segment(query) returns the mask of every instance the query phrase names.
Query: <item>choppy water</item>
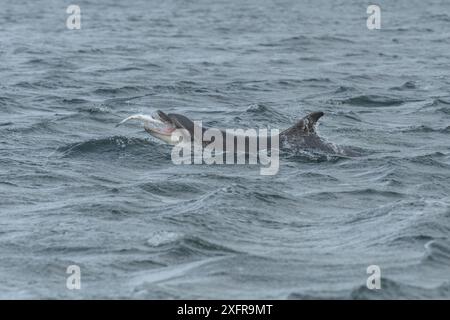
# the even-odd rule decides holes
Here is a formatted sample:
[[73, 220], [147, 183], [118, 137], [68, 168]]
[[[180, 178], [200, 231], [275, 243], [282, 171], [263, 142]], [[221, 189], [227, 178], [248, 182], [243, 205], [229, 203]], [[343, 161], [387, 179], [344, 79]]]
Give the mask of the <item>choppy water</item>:
[[[366, 24], [368, 2], [352, 1], [180, 1], [80, 1], [82, 30], [68, 30], [65, 26], [67, 1], [4, 1], [0, 15], [0, 298], [14, 298], [446, 298], [450, 298], [450, 53], [450, 1], [378, 1], [382, 9], [382, 30], [368, 31]], [[277, 176], [261, 176], [253, 166], [174, 166], [170, 160], [171, 147], [154, 140], [137, 124], [114, 128], [115, 123], [133, 113], [150, 113], [156, 109], [181, 113], [221, 128], [254, 127], [286, 128], [308, 112], [321, 110], [327, 114], [320, 120], [319, 134], [334, 143], [368, 150], [367, 155], [352, 159], [319, 158], [300, 156], [283, 156]], [[366, 266], [379, 264], [382, 274], [382, 291], [366, 290]], [[82, 290], [66, 290], [66, 268], [73, 263], [81, 267]]]

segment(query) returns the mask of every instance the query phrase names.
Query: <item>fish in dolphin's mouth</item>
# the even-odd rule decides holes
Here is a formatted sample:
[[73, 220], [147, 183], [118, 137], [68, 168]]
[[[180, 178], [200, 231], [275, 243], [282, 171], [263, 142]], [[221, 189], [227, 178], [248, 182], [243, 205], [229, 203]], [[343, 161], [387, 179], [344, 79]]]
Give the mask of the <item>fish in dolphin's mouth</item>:
[[150, 133], [154, 133], [165, 136], [171, 136], [173, 132], [177, 129], [176, 125], [169, 116], [162, 112], [163, 111], [158, 110], [156, 117], [155, 115], [156, 122], [150, 122], [154, 125], [150, 127], [150, 123], [145, 123], [145, 130]]
[[[145, 130], [149, 133], [152, 134], [156, 134], [170, 137], [175, 130], [177, 129], [173, 124], [169, 122], [161, 121], [161, 124], [157, 124], [153, 122], [146, 122], [144, 125]], [[157, 119], [160, 120], [162, 119]]]
[[137, 115], [133, 115], [123, 120], [115, 126], [118, 126], [132, 119], [144, 121], [144, 129], [153, 136], [162, 140], [170, 144], [174, 144], [174, 141], [172, 141], [172, 134], [175, 130], [180, 129], [189, 129], [192, 125], [192, 121], [180, 115], [174, 114], [170, 114], [168, 115], [163, 112], [158, 110], [156, 115], [152, 116], [139, 114]]

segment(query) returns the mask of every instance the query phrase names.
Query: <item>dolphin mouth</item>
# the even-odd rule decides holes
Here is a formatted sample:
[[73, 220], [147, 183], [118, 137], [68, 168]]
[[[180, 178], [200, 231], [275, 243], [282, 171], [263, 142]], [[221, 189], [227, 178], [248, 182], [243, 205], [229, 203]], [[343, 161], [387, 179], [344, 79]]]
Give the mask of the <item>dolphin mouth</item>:
[[158, 110], [157, 114], [154, 118], [158, 121], [153, 122], [149, 122], [145, 123], [145, 129], [150, 133], [155, 133], [164, 136], [171, 136], [173, 132], [177, 129], [176, 125], [173, 122], [167, 115]]
[[151, 132], [154, 133], [165, 136], [171, 136], [171, 134], [177, 129], [175, 128], [168, 127], [160, 128], [155, 128], [148, 127], [144, 128]]
[[165, 126], [153, 126], [145, 125], [145, 129], [149, 132], [152, 133], [154, 133], [165, 136], [171, 136], [172, 134], [176, 129], [175, 127], [169, 124]]

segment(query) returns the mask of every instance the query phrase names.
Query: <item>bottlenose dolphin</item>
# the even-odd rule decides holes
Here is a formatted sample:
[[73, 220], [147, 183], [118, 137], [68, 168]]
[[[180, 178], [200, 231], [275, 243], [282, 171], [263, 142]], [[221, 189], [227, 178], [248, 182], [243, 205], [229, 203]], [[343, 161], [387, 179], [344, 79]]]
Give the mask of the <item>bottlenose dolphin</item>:
[[[302, 118], [292, 126], [279, 133], [277, 136], [268, 136], [266, 148], [270, 150], [273, 139], [278, 139], [280, 148], [318, 151], [331, 154], [350, 156], [356, 155], [346, 148], [340, 147], [328, 142], [320, 137], [316, 132], [316, 125], [318, 121], [324, 114], [323, 112], [313, 112]], [[190, 139], [202, 141], [203, 147], [212, 141], [204, 138], [203, 134], [209, 129], [204, 127], [199, 127], [191, 120], [185, 116], [180, 114], [172, 113], [167, 114], [160, 110], [157, 110], [157, 119], [150, 116], [142, 115], [136, 115], [128, 117], [118, 124], [119, 125], [131, 119], [135, 119], [144, 121], [144, 129], [153, 136], [169, 144], [176, 144], [179, 142], [172, 139], [172, 133], [178, 129], [183, 129], [187, 132]], [[226, 139], [231, 137], [227, 135], [225, 130], [216, 129], [218, 133], [222, 136], [224, 142], [224, 152], [226, 152]], [[244, 152], [249, 152], [248, 146], [249, 136], [242, 137], [246, 144]], [[236, 142], [240, 135], [236, 135], [232, 137]], [[258, 151], [259, 149], [259, 140], [258, 142]], [[156, 124], [156, 126], [151, 125]]]

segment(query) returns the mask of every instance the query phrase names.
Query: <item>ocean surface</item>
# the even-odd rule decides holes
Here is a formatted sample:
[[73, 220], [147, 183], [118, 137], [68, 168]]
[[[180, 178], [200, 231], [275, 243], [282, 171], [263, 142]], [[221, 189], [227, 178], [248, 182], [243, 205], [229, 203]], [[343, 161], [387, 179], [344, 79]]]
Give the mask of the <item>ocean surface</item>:
[[[76, 1], [81, 9], [81, 30], [69, 30], [66, 25], [68, 1], [17, 1], [2, 1], [0, 13], [0, 299], [85, 298], [170, 299], [188, 298], [271, 299], [337, 298], [344, 299], [450, 298], [450, 1], [377, 1], [381, 8], [381, 30], [367, 30], [367, 1], [286, 0], [160, 1]], [[170, 146], [148, 135], [138, 121], [115, 128], [117, 122], [135, 113], [151, 114], [157, 110], [183, 114], [218, 128], [286, 128], [309, 112], [324, 111], [317, 131], [326, 141], [364, 150], [363, 156], [347, 158], [300, 153], [281, 155], [278, 175], [262, 176], [257, 165], [173, 165]], [[78, 265], [81, 271], [81, 290], [67, 290], [67, 266]], [[381, 290], [369, 290], [366, 286], [369, 265], [378, 265], [381, 271]]]

